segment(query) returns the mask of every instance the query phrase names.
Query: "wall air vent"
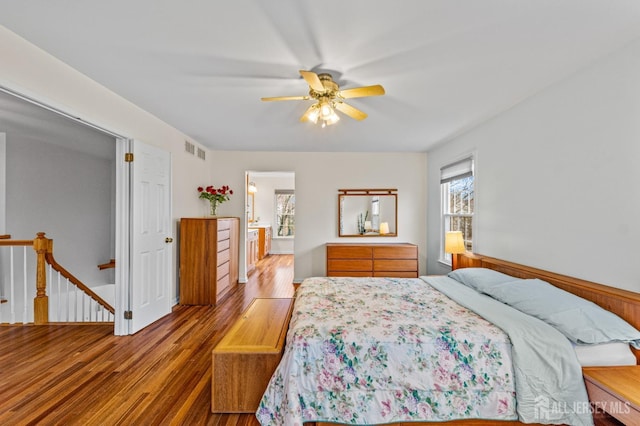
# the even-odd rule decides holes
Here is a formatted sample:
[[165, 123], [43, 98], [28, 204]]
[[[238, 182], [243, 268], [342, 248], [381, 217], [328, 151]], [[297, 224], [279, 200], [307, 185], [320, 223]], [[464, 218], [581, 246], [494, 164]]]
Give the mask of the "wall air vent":
[[195, 145], [185, 140], [185, 151], [193, 155], [194, 153], [195, 155]]
[[200, 148], [198, 148], [197, 152], [197, 156], [202, 159], [205, 160], [206, 156], [206, 152]]

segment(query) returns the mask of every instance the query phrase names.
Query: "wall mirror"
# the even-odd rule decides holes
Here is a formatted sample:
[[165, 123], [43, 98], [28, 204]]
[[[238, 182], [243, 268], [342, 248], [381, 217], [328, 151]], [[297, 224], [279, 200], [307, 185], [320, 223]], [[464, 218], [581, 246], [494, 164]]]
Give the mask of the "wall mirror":
[[248, 193], [247, 196], [247, 210], [248, 222], [251, 223], [255, 221], [254, 193]]
[[397, 237], [397, 189], [339, 189], [338, 200], [338, 223], [339, 237]]

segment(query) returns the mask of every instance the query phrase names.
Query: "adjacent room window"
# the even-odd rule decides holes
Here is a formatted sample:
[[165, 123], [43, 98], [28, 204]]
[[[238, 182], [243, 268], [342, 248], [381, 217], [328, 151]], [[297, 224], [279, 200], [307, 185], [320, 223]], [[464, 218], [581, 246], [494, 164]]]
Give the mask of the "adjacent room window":
[[295, 194], [294, 190], [275, 190], [276, 220], [276, 237], [293, 237], [295, 233]]
[[470, 157], [445, 166], [441, 168], [442, 221], [443, 227], [441, 237], [440, 259], [446, 263], [451, 263], [451, 254], [444, 253], [444, 236], [447, 231], [462, 231], [465, 246], [467, 251], [472, 251], [473, 247], [473, 218], [475, 201], [474, 192], [474, 165], [473, 158]]

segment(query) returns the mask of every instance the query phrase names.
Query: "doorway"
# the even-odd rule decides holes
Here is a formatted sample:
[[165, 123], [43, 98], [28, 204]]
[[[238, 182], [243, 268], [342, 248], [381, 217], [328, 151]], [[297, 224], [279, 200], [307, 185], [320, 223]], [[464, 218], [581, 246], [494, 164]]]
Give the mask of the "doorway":
[[[148, 300], [162, 294], [166, 299], [160, 316], [170, 312], [172, 250], [165, 250], [168, 254], [157, 269], [165, 274], [166, 289], [145, 288], [140, 303], [135, 305], [136, 294], [131, 288], [139, 268], [146, 265], [144, 259], [136, 264], [135, 239], [131, 236], [135, 228], [132, 217], [141, 217], [135, 213], [149, 206], [145, 197], [133, 197], [136, 164], [150, 164], [149, 161], [125, 162], [125, 154], [135, 147], [134, 141], [0, 86], [0, 132], [6, 133], [2, 147], [0, 171], [5, 173], [0, 191], [0, 223], [4, 232], [20, 239], [31, 239], [41, 230], [54, 240], [56, 260], [88, 286], [92, 288], [111, 285], [115, 289], [96, 292], [102, 297], [109, 292], [114, 295], [114, 300], [107, 300], [115, 309], [114, 335], [131, 334], [141, 327], [125, 316], [125, 311], [130, 311], [137, 306], [146, 306]], [[162, 216], [169, 225], [171, 220], [171, 193], [164, 192], [162, 200], [167, 209], [155, 209], [155, 216]], [[170, 153], [158, 153], [155, 148], [150, 154], [148, 150], [139, 156], [156, 159]], [[103, 270], [96, 267], [116, 258], [115, 268]], [[164, 161], [163, 172], [170, 183], [170, 158]], [[170, 226], [163, 228], [162, 244], [171, 239]], [[151, 322], [148, 314], [141, 314], [144, 322]], [[148, 194], [158, 192], [156, 184]]]
[[[46, 237], [54, 240], [54, 256], [59, 263], [113, 306], [114, 298], [114, 269], [99, 269], [98, 265], [108, 263], [115, 253], [115, 218], [114, 214], [116, 137], [72, 119], [0, 87], [0, 132], [4, 133], [4, 150], [1, 156], [2, 183], [0, 187], [0, 224], [3, 233], [11, 235], [12, 239], [33, 240], [38, 232], [46, 232]], [[16, 286], [12, 299], [21, 315], [20, 322], [32, 320], [24, 301], [31, 298], [32, 287]], [[9, 279], [4, 275], [0, 280], [9, 294]], [[20, 272], [29, 282], [33, 282], [32, 271]], [[0, 269], [1, 273], [8, 273], [8, 266]], [[29, 265], [33, 253], [27, 252]]]
[[[245, 249], [245, 281], [254, 268], [256, 262], [260, 262], [264, 256], [293, 255], [295, 239], [295, 172], [289, 171], [261, 171], [254, 170], [245, 172], [246, 178], [246, 205], [245, 236], [247, 243]], [[259, 237], [269, 233], [271, 237], [270, 241], [265, 241], [265, 237]], [[257, 244], [257, 248], [253, 248], [252, 244]], [[266, 249], [263, 244], [267, 244]]]

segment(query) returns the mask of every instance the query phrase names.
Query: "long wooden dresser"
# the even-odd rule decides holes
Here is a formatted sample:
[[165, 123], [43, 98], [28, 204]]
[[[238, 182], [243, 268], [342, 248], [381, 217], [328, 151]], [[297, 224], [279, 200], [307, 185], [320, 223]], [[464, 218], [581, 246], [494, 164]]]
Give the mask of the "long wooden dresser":
[[239, 218], [230, 217], [218, 218], [182, 218], [180, 222], [180, 275], [179, 279], [180, 291], [180, 304], [193, 305], [215, 305], [231, 286], [237, 284], [239, 272]]
[[375, 277], [405, 277], [409, 278], [418, 277], [418, 248], [415, 244], [403, 243], [326, 243], [326, 250], [327, 265], [326, 270], [328, 276]]

